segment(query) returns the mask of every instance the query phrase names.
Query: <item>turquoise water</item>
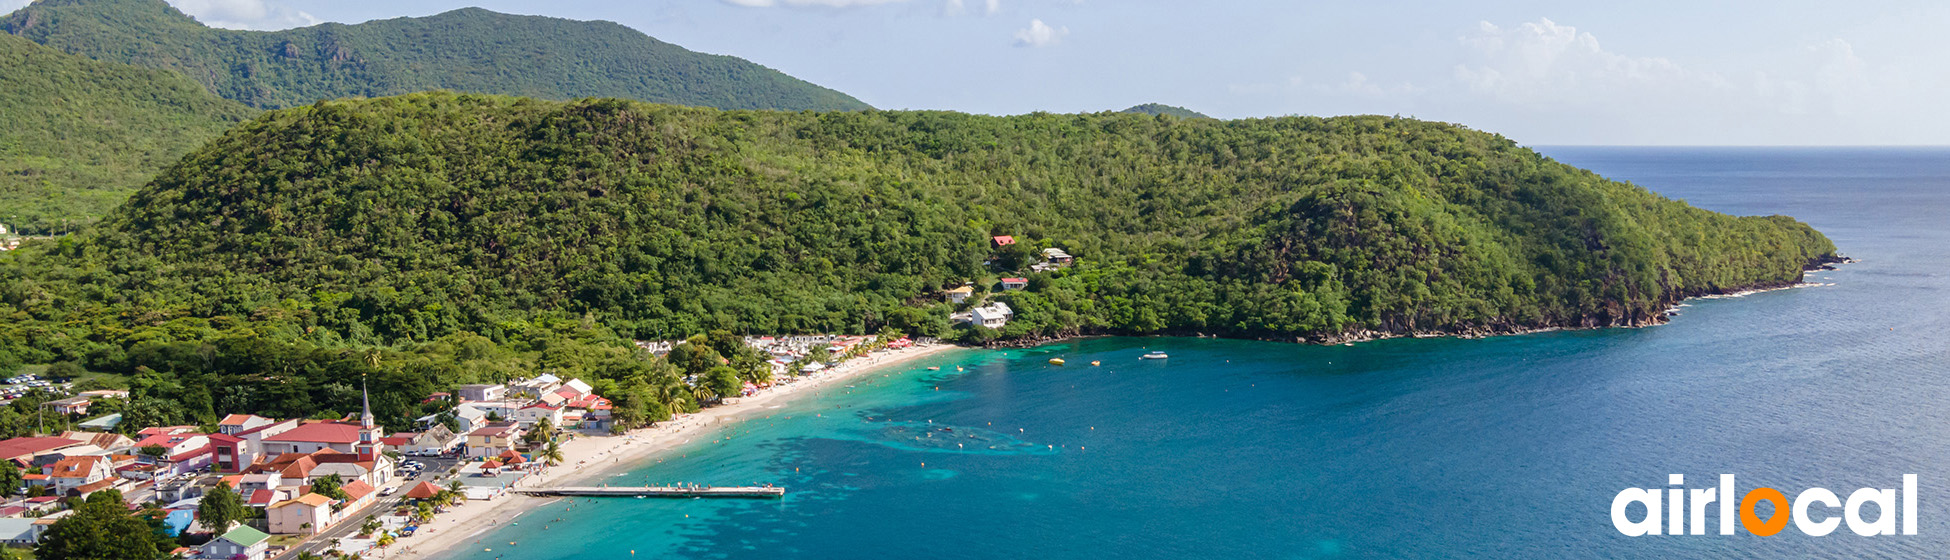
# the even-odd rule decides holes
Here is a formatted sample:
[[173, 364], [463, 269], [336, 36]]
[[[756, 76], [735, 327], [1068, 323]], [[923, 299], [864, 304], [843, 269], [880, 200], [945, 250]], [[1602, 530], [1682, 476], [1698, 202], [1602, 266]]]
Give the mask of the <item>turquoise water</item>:
[[[665, 456], [608, 479], [608, 483], [780, 484], [791, 490], [784, 501], [575, 500], [532, 511], [454, 558], [1163, 558], [1749, 558], [1938, 555], [1950, 545], [1950, 323], [1950, 150], [1750, 150], [1554, 148], [1546, 154], [1716, 210], [1745, 214], [1784, 213], [1808, 220], [1863, 262], [1814, 276], [1830, 285], [1691, 303], [1673, 324], [1652, 328], [1549, 333], [1479, 340], [1400, 340], [1333, 348], [1224, 340], [1104, 338], [1008, 352], [960, 350], [733, 422]], [[1668, 473], [1683, 473], [1698, 488], [1720, 473], [1736, 473], [1742, 487], [1829, 488], [1845, 496], [1858, 487], [1894, 488], [1904, 473], [1921, 474], [1921, 532], [1914, 537], [1804, 536], [1791, 529], [1777, 536], [1623, 537], [1609, 523], [1610, 499], [1624, 487], [1663, 487]], [[1169, 361], [1137, 361], [1150, 348], [1168, 351]]]

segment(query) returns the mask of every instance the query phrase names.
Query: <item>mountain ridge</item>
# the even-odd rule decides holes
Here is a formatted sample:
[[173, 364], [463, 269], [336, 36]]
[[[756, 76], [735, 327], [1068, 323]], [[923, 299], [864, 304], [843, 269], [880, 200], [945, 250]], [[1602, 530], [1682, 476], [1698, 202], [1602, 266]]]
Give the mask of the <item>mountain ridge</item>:
[[238, 31], [207, 27], [161, 0], [42, 0], [0, 19], [0, 31], [27, 37], [38, 43], [99, 60], [170, 69], [191, 77], [221, 96], [261, 108], [279, 108], [344, 97], [373, 97], [440, 89], [525, 96], [559, 100], [584, 97], [621, 97], [653, 102], [735, 109], [858, 110], [872, 108], [856, 99], [739, 58], [690, 51], [613, 22], [505, 14], [480, 8], [462, 8], [426, 17], [402, 17], [352, 24], [330, 23], [278, 31]]

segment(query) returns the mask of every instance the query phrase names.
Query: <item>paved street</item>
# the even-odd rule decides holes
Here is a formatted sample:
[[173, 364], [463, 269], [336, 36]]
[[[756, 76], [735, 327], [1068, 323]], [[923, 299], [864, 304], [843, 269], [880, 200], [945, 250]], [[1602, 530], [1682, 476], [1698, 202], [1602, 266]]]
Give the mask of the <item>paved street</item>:
[[447, 471], [459, 463], [460, 459], [449, 457], [405, 457], [400, 461], [418, 461], [427, 465], [420, 476], [409, 478], [399, 478], [392, 481], [400, 489], [392, 495], [382, 497], [364, 509], [348, 516], [342, 521], [283, 553], [281, 558], [294, 558], [303, 551], [321, 555], [332, 547], [332, 541], [354, 537], [367, 516], [390, 512], [402, 502], [406, 491], [421, 481], [433, 481], [439, 486]]

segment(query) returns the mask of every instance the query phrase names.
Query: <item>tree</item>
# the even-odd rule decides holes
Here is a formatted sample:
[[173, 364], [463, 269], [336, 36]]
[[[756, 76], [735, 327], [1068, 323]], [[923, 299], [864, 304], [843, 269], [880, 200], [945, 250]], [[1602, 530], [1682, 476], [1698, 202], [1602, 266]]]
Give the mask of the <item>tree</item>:
[[80, 365], [72, 361], [61, 361], [51, 364], [46, 373], [46, 377], [57, 379], [71, 379], [82, 376], [87, 374], [87, 371]]
[[22, 485], [24, 478], [18, 466], [12, 461], [0, 461], [0, 495], [11, 495]]
[[523, 436], [531, 444], [538, 444], [548, 442], [552, 442], [557, 434], [556, 428], [548, 418], [545, 417], [538, 420], [531, 430]]
[[742, 383], [736, 370], [728, 366], [718, 366], [709, 369], [700, 381], [700, 385], [708, 386], [713, 393], [720, 398], [737, 396], [741, 394]]
[[195, 514], [196, 518], [216, 535], [221, 535], [227, 532], [233, 523], [249, 518], [250, 514], [240, 495], [227, 484], [216, 484], [201, 500]]
[[547, 443], [540, 457], [549, 465], [554, 465], [559, 464], [564, 461], [564, 455], [560, 443], [552, 440]]
[[369, 515], [361, 524], [359, 534], [361, 538], [370, 537], [376, 531], [382, 527], [382, 523], [373, 516]]
[[75, 513], [57, 521], [50, 527], [34, 550], [36, 558], [42, 560], [81, 560], [122, 559], [145, 560], [158, 558], [160, 551], [149, 524], [129, 511], [121, 501], [119, 492], [103, 491], [92, 495], [76, 507]]
[[339, 474], [333, 473], [313, 480], [310, 491], [336, 500], [346, 500], [349, 496], [342, 490], [343, 481]]

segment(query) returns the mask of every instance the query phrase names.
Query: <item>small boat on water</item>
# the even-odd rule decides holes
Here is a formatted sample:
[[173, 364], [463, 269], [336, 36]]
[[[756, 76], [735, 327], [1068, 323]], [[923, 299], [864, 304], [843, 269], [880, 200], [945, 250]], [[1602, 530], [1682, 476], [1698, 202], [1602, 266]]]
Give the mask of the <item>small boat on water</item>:
[[1089, 363], [1091, 364], [1089, 365], [1096, 366], [1100, 366], [1102, 362], [1098, 361], [1093, 361]]
[[1140, 357], [1140, 359], [1167, 359], [1168, 355], [1164, 352], [1160, 351], [1154, 351], [1145, 354]]
[[930, 371], [939, 371], [941, 368], [938, 366], [930, 366], [926, 368], [926, 369]]
[[1065, 360], [1058, 358], [1053, 358], [1048, 360], [1050, 364], [1055, 365], [1064, 365]]

